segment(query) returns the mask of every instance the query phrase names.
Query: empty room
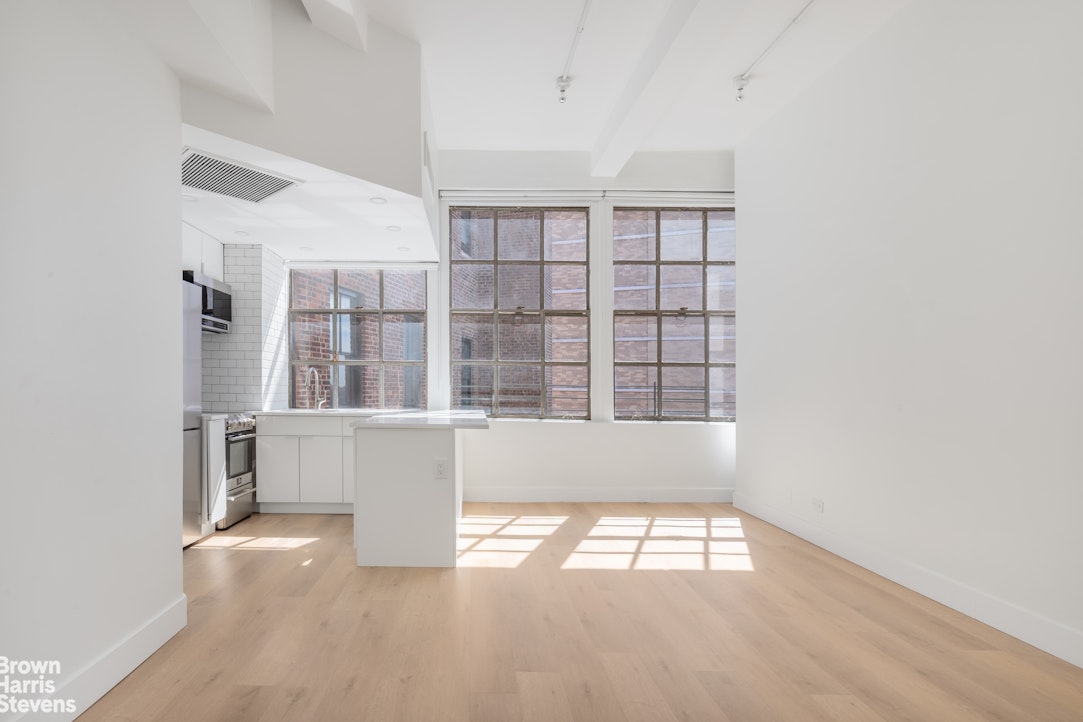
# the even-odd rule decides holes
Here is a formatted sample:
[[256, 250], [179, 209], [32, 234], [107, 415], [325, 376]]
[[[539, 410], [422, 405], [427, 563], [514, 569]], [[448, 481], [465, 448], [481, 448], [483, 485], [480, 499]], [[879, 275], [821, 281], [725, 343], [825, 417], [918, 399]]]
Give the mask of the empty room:
[[3, 356], [5, 563], [0, 589], [0, 720], [1083, 720], [1082, 405], [1083, 252], [1074, 200], [1083, 190], [1082, 5], [1066, 0], [562, 0], [498, 3], [475, 0], [13, 0], [0, 5], [2, 304], [10, 312]]

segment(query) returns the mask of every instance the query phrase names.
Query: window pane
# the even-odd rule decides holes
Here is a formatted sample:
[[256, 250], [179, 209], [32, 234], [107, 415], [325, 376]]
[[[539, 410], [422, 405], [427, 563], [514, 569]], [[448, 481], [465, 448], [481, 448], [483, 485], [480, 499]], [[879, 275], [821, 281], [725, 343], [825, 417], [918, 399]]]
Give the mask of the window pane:
[[548, 366], [546, 370], [546, 415], [558, 417], [587, 418], [589, 405], [588, 380], [588, 370], [586, 366]]
[[385, 364], [384, 369], [384, 404], [386, 408], [423, 408], [426, 404], [425, 368], [421, 365], [411, 365]]
[[588, 342], [589, 338], [588, 319], [584, 317], [551, 316], [546, 319], [546, 333], [545, 342], [546, 360], [561, 362], [588, 362]]
[[338, 408], [381, 408], [380, 393], [380, 365], [344, 365], [340, 364], [335, 366], [338, 386]]
[[453, 360], [494, 360], [494, 320], [492, 314], [481, 315], [453, 314], [451, 318], [451, 351]]
[[705, 318], [701, 316], [690, 316], [682, 319], [672, 316], [664, 316], [662, 320], [662, 361], [668, 363], [703, 363], [705, 359]]
[[384, 313], [383, 318], [383, 360], [424, 361], [425, 319], [423, 314], [396, 314]]
[[384, 301], [383, 308], [397, 310], [426, 309], [426, 271], [405, 271], [386, 270], [384, 274]]
[[655, 211], [645, 210], [615, 210], [613, 217], [613, 242], [614, 260], [655, 260], [655, 242], [656, 238]]
[[657, 367], [651, 366], [623, 366], [615, 368], [615, 392], [614, 397], [616, 418], [650, 418], [656, 415]]
[[363, 314], [337, 314], [336, 318], [339, 348], [339, 360], [378, 360], [380, 351], [379, 324], [379, 316], [375, 313], [365, 313]]
[[[310, 365], [298, 364], [293, 367], [293, 408], [315, 409], [320, 407], [318, 402], [323, 401], [322, 408], [330, 407], [330, 379], [331, 367], [327, 365]], [[314, 373], [310, 373], [309, 369], [315, 369]]]
[[545, 214], [544, 239], [545, 260], [566, 261], [587, 261], [587, 213], [583, 211], [548, 211]]
[[474, 210], [470, 209], [452, 209], [451, 214], [451, 226], [450, 230], [452, 259], [492, 260], [494, 244], [493, 245], [494, 232], [493, 211], [489, 209]]
[[677, 310], [683, 307], [693, 310], [702, 310], [702, 283], [703, 267], [699, 265], [675, 265], [673, 266], [663, 266], [659, 269], [660, 275], [660, 304], [662, 310]]
[[701, 367], [663, 367], [661, 400], [662, 404], [662, 415], [669, 417], [694, 417], [703, 418], [705, 414], [705, 369]]
[[498, 210], [497, 238], [498, 257], [502, 260], [541, 260], [541, 210]]
[[292, 270], [291, 275], [291, 308], [302, 309], [332, 309], [334, 276], [334, 270]]
[[332, 360], [331, 329], [331, 314], [297, 314], [290, 319], [291, 358], [297, 360]]
[[344, 309], [357, 308], [378, 309], [380, 304], [379, 287], [379, 271], [373, 270], [341, 270], [339, 274], [339, 303], [338, 307]]
[[587, 310], [587, 282], [586, 265], [561, 265], [546, 265], [544, 270], [545, 280], [545, 308], [573, 310]]
[[489, 265], [463, 264], [453, 264], [451, 268], [451, 303], [453, 309], [493, 309], [494, 289], [493, 267]]
[[655, 282], [656, 267], [651, 265], [639, 265], [618, 264], [614, 265], [614, 308], [618, 310], [656, 310], [656, 293]]
[[653, 363], [658, 361], [657, 328], [657, 317], [623, 316], [615, 316], [614, 321], [615, 353], [615, 361], [622, 362], [636, 362]]
[[510, 264], [501, 264], [499, 268], [499, 308], [507, 310], [513, 310], [519, 307], [527, 309], [540, 309], [541, 283], [540, 265]]
[[494, 370], [494, 366], [488, 365], [453, 363], [451, 372], [452, 392], [452, 408], [457, 409], [479, 408], [484, 410], [488, 413], [492, 413]]
[[541, 361], [541, 318], [536, 314], [501, 314], [499, 318], [499, 360]]
[[709, 319], [710, 337], [709, 347], [710, 351], [709, 361], [713, 363], [736, 363], [736, 348], [735, 317], [720, 317], [716, 316]]
[[736, 368], [710, 368], [710, 392], [711, 416], [717, 416], [736, 417]]
[[707, 214], [708, 261], [735, 261], [736, 245], [735, 216], [734, 211], [712, 211]]
[[711, 310], [735, 311], [735, 299], [736, 293], [735, 284], [736, 266], [707, 266], [707, 307]]
[[660, 229], [661, 261], [701, 261], [703, 257], [703, 220], [702, 213], [698, 211], [660, 211]]
[[541, 366], [498, 366], [498, 403], [499, 413], [507, 415], [523, 415], [538, 416], [542, 415], [541, 392]]

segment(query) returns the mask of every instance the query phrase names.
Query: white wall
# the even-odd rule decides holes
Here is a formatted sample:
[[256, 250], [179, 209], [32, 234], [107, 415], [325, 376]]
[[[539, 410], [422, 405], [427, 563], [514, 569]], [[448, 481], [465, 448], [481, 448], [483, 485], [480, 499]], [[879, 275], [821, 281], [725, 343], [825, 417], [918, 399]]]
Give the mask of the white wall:
[[[2, 458], [0, 546], [5, 550], [0, 592], [0, 655], [13, 659], [57, 660], [61, 666], [54, 698], [75, 700], [81, 712], [186, 623], [181, 562], [181, 319], [179, 159], [180, 111], [177, 80], [141, 46], [124, 34], [98, 2], [25, 1], [0, 3], [0, 201], [0, 305], [6, 312], [0, 379]], [[48, 719], [71, 719], [75, 715], [49, 714]]]
[[1083, 666], [1083, 537], [1080, 439], [1083, 435], [1083, 343], [1079, 333], [1083, 294], [1078, 198], [1083, 194], [1083, 83], [1083, 46], [1078, 41], [1083, 5], [1074, 1], [915, 0], [857, 51], [737, 150], [740, 293], [738, 505], [903, 583]]
[[369, 22], [367, 51], [363, 53], [333, 39], [311, 24], [302, 4], [293, 0], [271, 0], [273, 35], [274, 114], [269, 113], [188, 84], [182, 86], [183, 117], [185, 123], [416, 196], [422, 197], [421, 106], [420, 45], [376, 23]]
[[591, 153], [570, 151], [552, 152], [524, 151], [520, 152], [444, 150], [439, 153], [439, 182], [442, 189], [565, 189], [682, 190], [731, 191], [734, 186], [734, 154], [730, 151], [706, 152], [642, 152], [634, 154], [616, 178], [591, 176]]

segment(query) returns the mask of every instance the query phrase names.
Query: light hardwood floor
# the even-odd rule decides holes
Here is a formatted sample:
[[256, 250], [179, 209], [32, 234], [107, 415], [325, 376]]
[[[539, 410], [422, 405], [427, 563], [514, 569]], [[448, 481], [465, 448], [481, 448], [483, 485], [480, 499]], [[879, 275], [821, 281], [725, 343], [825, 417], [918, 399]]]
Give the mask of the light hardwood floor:
[[722, 504], [467, 504], [459, 569], [356, 568], [352, 540], [352, 516], [258, 515], [184, 552], [185, 589], [190, 601], [188, 626], [78, 719], [84, 722], [103, 720], [357, 720], [627, 721], [892, 720], [1083, 720], [1083, 671]]

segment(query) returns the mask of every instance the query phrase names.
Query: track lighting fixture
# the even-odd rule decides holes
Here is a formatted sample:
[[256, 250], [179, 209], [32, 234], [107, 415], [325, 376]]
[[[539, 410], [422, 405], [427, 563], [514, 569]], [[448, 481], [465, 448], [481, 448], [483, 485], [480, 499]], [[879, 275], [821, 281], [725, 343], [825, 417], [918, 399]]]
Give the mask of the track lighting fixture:
[[736, 88], [736, 101], [741, 102], [744, 97], [744, 90], [749, 81], [749, 77], [743, 74], [734, 77], [733, 81]]
[[775, 47], [786, 33], [797, 23], [813, 4], [817, 0], [807, 0], [806, 4], [800, 10], [771, 42], [756, 58], [747, 68], [744, 72], [734, 77], [734, 84], [736, 88], [736, 93], [735, 100], [740, 103], [744, 97], [744, 90], [748, 85], [752, 71]]

